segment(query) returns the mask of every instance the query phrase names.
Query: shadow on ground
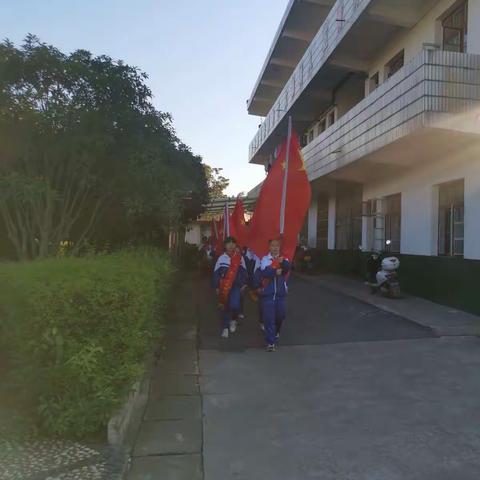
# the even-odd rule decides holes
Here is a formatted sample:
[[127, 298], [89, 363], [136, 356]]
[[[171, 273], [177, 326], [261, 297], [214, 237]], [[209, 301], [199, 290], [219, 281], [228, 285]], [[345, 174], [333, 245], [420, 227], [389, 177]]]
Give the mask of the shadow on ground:
[[[290, 292], [287, 301], [287, 319], [281, 336], [281, 345], [315, 345], [340, 343], [397, 340], [435, 337], [432, 330], [396, 315], [387, 312], [348, 296], [323, 288], [319, 288], [297, 277], [293, 277], [290, 282]], [[247, 296], [245, 307], [246, 318], [242, 323], [237, 333], [227, 340], [219, 339], [220, 325], [219, 314], [215, 307], [212, 292], [205, 281], [202, 292], [205, 306], [200, 317], [200, 329], [201, 349], [213, 349], [223, 351], [243, 351], [248, 348], [262, 348], [264, 343], [258, 324], [258, 306]]]

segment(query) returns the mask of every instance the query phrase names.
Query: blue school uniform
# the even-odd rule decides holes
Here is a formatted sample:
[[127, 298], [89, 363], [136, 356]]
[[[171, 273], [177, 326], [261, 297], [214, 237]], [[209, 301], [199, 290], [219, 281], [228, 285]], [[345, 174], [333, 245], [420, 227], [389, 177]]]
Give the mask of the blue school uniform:
[[247, 249], [243, 256], [245, 261], [248, 277], [248, 286], [252, 289], [256, 289], [259, 285], [255, 286], [255, 273], [260, 264], [259, 258], [249, 249]]
[[[240, 311], [241, 293], [241, 289], [247, 282], [247, 275], [246, 266], [243, 258], [242, 258], [237, 274], [230, 291], [227, 302], [221, 311], [222, 327], [223, 329], [228, 328], [231, 320], [236, 320]], [[213, 277], [213, 287], [217, 289], [220, 287], [220, 280], [226, 276], [231, 263], [231, 259], [229, 255], [224, 252], [217, 260], [214, 270]]]
[[262, 259], [259, 270], [258, 277], [261, 284], [259, 289], [261, 300], [262, 319], [265, 326], [265, 335], [267, 344], [271, 345], [275, 343], [277, 334], [280, 333], [281, 327], [286, 316], [285, 305], [285, 298], [288, 292], [287, 281], [287, 275], [291, 268], [289, 260], [284, 259], [280, 266], [283, 274], [277, 275], [276, 270], [271, 266], [274, 260], [273, 255], [269, 254]]

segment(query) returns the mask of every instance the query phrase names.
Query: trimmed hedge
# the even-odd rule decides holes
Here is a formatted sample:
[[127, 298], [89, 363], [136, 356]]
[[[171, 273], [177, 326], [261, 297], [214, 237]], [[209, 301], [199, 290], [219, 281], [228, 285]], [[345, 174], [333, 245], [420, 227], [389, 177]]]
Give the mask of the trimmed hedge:
[[109, 255], [97, 255], [80, 258], [58, 258], [19, 264], [7, 263], [0, 266], [0, 340], [11, 365], [7, 388], [34, 411], [41, 427], [49, 434], [78, 437], [90, 436], [104, 429], [111, 415], [123, 402], [130, 386], [143, 374], [145, 356], [160, 331], [161, 312], [159, 308], [165, 304], [173, 268], [166, 253], [147, 249], [124, 251]]

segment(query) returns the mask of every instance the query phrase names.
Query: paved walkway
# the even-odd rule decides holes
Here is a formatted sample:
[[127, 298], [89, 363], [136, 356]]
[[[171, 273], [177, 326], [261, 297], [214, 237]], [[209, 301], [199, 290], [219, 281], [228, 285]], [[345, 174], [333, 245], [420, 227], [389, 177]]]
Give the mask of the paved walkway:
[[440, 336], [437, 331], [306, 279], [297, 277], [292, 279], [288, 308], [288, 319], [278, 352], [267, 354], [263, 349], [253, 304], [247, 302], [247, 318], [236, 336], [228, 340], [219, 340], [215, 304], [206, 281], [192, 280], [180, 294], [176, 317], [172, 319], [168, 336], [165, 359], [154, 376], [151, 399], [137, 445], [129, 479], [196, 480], [307, 480], [477, 480], [480, 469], [480, 410], [477, 405], [480, 394], [480, 340], [474, 336]]
[[197, 289], [204, 286], [202, 281], [190, 279], [184, 282], [175, 300], [174, 308], [167, 322], [165, 341], [161, 357], [152, 374], [149, 399], [133, 452], [131, 468], [127, 476], [127, 480], [203, 480], [203, 461], [202, 454], [203, 444], [202, 401], [199, 388], [198, 337], [197, 327], [201, 297]]
[[480, 317], [456, 309], [431, 302], [427, 300], [403, 293], [403, 299], [397, 300], [388, 299], [381, 295], [372, 295], [363, 282], [355, 278], [331, 274], [325, 274], [317, 276], [301, 275], [302, 279], [311, 283], [316, 286], [326, 288], [353, 297], [377, 307], [382, 310], [393, 313], [420, 324], [431, 328], [439, 336], [469, 336], [480, 335]]

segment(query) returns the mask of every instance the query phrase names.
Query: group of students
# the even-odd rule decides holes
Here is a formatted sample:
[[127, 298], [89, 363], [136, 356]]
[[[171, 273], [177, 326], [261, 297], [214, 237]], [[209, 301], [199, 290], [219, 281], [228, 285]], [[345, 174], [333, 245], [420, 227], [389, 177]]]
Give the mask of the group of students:
[[281, 328], [286, 316], [285, 305], [285, 298], [287, 294], [287, 281], [291, 266], [289, 260], [280, 256], [281, 246], [281, 241], [277, 239], [269, 240], [269, 253], [260, 260], [252, 251], [246, 248], [242, 251], [233, 237], [227, 237], [224, 242], [224, 253], [219, 256], [214, 267], [213, 278], [213, 285], [218, 296], [221, 315], [221, 338], [227, 338], [236, 331], [238, 319], [243, 317], [243, 301], [245, 290], [250, 289], [254, 297], [258, 298], [260, 327], [264, 331], [267, 351], [271, 352], [275, 351], [280, 335]]

